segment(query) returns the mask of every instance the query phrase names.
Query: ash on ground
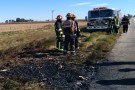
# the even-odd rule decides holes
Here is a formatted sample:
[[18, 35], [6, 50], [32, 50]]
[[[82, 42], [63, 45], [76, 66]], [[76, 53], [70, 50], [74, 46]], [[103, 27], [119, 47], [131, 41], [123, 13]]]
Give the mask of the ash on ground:
[[90, 83], [93, 78], [95, 75], [96, 69], [95, 71], [95, 66], [87, 65], [84, 64], [82, 65], [70, 63], [69, 65], [68, 61], [66, 62], [61, 59], [53, 58], [49, 59], [51, 60], [36, 60], [26, 61], [24, 62], [20, 65], [12, 67], [9, 68], [11, 69], [4, 72], [0, 72], [1, 77], [2, 76], [6, 76], [14, 80], [18, 80], [24, 83], [31, 81], [35, 81], [42, 82], [46, 83], [52, 87], [52, 89], [59, 90], [89, 90]]

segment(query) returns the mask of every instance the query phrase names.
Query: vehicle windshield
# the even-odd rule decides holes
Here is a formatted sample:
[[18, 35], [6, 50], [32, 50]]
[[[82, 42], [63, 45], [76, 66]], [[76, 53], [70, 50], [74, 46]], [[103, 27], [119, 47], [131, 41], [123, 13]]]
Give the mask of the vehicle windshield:
[[89, 18], [93, 18], [104, 17], [111, 17], [113, 14], [113, 10], [100, 10], [98, 11], [89, 11], [88, 16]]

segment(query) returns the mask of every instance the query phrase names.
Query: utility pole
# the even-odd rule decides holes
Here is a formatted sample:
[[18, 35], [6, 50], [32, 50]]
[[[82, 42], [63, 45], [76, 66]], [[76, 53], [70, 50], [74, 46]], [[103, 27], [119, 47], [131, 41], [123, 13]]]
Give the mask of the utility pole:
[[54, 10], [52, 10], [52, 22], [53, 20], [53, 16]]

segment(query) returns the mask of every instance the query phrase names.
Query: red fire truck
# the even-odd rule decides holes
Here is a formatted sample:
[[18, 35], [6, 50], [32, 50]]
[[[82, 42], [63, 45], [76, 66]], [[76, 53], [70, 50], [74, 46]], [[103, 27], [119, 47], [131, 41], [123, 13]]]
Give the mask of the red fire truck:
[[88, 20], [87, 18], [88, 21], [87, 26], [87, 30], [93, 31], [96, 30], [111, 30], [112, 28], [112, 26], [110, 22], [112, 18], [116, 16], [119, 21], [120, 21], [122, 17], [121, 18], [121, 14], [120, 11], [122, 10], [117, 10], [105, 7], [100, 7], [98, 8], [94, 8], [93, 10], [89, 10], [88, 13]]

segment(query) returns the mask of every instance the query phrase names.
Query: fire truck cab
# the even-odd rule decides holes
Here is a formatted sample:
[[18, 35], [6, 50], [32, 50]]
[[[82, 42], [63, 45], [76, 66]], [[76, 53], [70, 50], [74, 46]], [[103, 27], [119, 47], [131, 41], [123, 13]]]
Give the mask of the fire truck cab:
[[98, 8], [94, 8], [93, 10], [89, 10], [88, 13], [88, 17], [87, 21], [88, 19], [87, 26], [87, 30], [93, 31], [96, 30], [111, 30], [112, 28], [111, 22], [110, 24], [112, 18], [114, 17], [118, 17], [117, 18], [119, 21], [120, 23], [121, 17], [122, 19], [120, 11], [122, 10], [109, 9], [111, 8], [104, 7], [100, 7]]

